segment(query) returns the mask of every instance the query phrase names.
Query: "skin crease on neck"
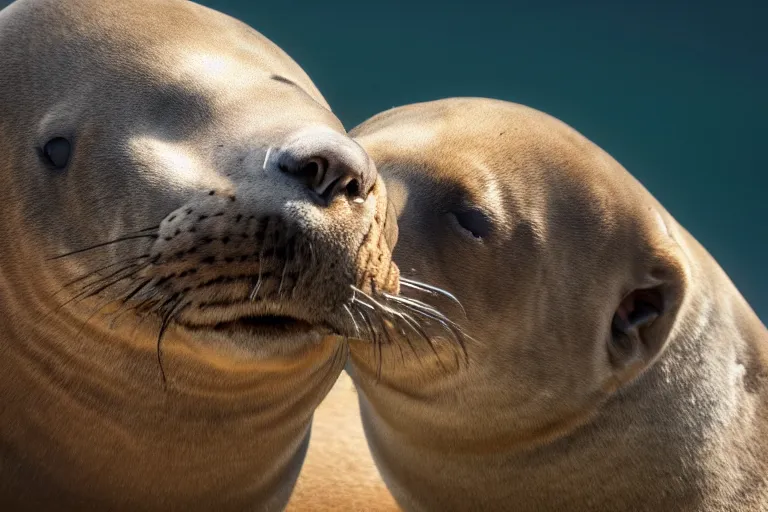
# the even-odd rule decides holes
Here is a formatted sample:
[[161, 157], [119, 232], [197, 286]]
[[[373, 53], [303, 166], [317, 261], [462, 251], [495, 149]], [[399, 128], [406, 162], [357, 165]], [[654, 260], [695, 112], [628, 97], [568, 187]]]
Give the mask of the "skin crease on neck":
[[[452, 293], [464, 308], [436, 297], [432, 302], [463, 327], [467, 359], [454, 344], [436, 335], [435, 350], [392, 343], [375, 355], [367, 345], [351, 343], [351, 374], [358, 391], [332, 392], [320, 409], [356, 411], [358, 401], [368, 447], [354, 435], [354, 428], [339, 426], [352, 439], [337, 456], [352, 473], [369, 471], [372, 459], [399, 506], [406, 511], [516, 510], [521, 511], [759, 511], [768, 509], [768, 332], [716, 261], [620, 164], [573, 129], [547, 115], [523, 106], [489, 99], [457, 98], [393, 108], [370, 119], [350, 132], [375, 161], [398, 213], [399, 240], [393, 256], [405, 277], [429, 283]], [[363, 492], [391, 511], [389, 500], [380, 497], [384, 484], [372, 480]], [[315, 436], [307, 460], [315, 460], [329, 443]], [[315, 477], [307, 466], [297, 489], [308, 488]], [[408, 295], [423, 299], [425, 294], [403, 288]]]
[[347, 317], [355, 308], [352, 286], [397, 293], [397, 272], [387, 247], [397, 237], [394, 222], [388, 222], [386, 192], [371, 160], [347, 134], [305, 72], [280, 49], [243, 23], [191, 2], [176, 0], [21, 0], [0, 12], [0, 379], [0, 510], [283, 510], [305, 457], [313, 411], [340, 375], [348, 354], [342, 337], [355, 332]]

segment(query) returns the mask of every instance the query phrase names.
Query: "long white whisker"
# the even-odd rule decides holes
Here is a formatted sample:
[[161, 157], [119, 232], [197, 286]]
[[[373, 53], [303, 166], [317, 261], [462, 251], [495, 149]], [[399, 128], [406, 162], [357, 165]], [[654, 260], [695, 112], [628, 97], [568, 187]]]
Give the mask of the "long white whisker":
[[457, 324], [444, 316], [438, 312], [435, 314], [430, 311], [426, 311], [413, 306], [407, 303], [403, 302], [402, 305], [417, 314], [429, 318], [438, 322], [447, 330], [450, 331], [457, 340], [462, 337], [475, 341], [477, 341], [469, 335]]
[[[370, 301], [372, 302], [374, 306], [383, 311], [391, 315], [396, 316], [398, 315], [398, 312], [392, 308], [376, 300], [375, 298], [359, 289], [353, 286], [353, 290], [362, 294]], [[354, 299], [359, 300], [355, 296]]]
[[373, 310], [377, 309], [374, 306], [362, 301], [359, 298], [353, 297], [352, 302], [353, 300], [353, 303], [359, 304]]
[[266, 171], [266, 168], [269, 158], [272, 148], [271, 145], [267, 150], [262, 168]]
[[346, 304], [343, 306], [345, 310], [350, 317], [354, 326], [358, 338], [360, 338], [360, 331], [357, 322], [356, 322], [352, 313], [349, 307]]
[[411, 288], [420, 290], [433, 295], [437, 294], [445, 296], [456, 303], [461, 309], [465, 317], [467, 316], [465, 309], [457, 297], [444, 289], [421, 282], [406, 278], [400, 277], [400, 284]]
[[400, 303], [407, 304], [416, 309], [423, 310], [441, 318], [450, 323], [455, 325], [455, 323], [438, 310], [432, 306], [416, 299], [399, 295], [395, 295], [384, 293], [383, 295], [388, 299]]

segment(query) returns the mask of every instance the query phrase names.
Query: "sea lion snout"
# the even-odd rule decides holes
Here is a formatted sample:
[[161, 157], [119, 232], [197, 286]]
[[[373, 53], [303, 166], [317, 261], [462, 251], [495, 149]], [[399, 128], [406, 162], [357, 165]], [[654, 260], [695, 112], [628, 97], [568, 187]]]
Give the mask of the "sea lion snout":
[[287, 144], [270, 152], [265, 162], [265, 169], [276, 169], [293, 177], [307, 187], [314, 202], [319, 205], [326, 206], [339, 196], [344, 194], [348, 199], [361, 204], [374, 187], [377, 177], [376, 167], [365, 151], [351, 139], [331, 130], [320, 128], [305, 129], [289, 140]]
[[315, 124], [309, 125], [274, 138], [270, 144], [249, 144], [252, 140], [220, 146], [220, 151], [199, 166], [209, 188], [193, 184], [185, 203], [168, 214], [161, 222], [140, 277], [148, 282], [135, 299], [153, 293], [175, 302], [182, 299], [173, 317], [178, 325], [193, 329], [198, 339], [200, 329], [237, 334], [244, 347], [257, 345], [252, 338], [282, 340], [290, 325], [291, 342], [305, 340], [305, 332], [353, 334], [357, 332], [348, 312], [356, 286], [366, 294], [374, 289], [397, 291], [397, 272], [391, 260], [390, 232], [396, 218], [387, 216], [387, 192], [370, 157], [359, 145], [336, 128]]

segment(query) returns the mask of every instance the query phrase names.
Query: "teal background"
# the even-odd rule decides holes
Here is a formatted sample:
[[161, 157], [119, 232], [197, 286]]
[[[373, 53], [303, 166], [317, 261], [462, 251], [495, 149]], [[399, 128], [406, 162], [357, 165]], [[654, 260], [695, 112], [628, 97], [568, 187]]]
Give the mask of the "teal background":
[[199, 2], [243, 20], [276, 42], [306, 70], [348, 129], [377, 112], [394, 106], [452, 96], [483, 96], [515, 101], [543, 110], [570, 124], [606, 150], [634, 174], [717, 259], [764, 322], [768, 321], [768, 108], [768, 1], [573, 1], [469, 0], [459, 1], [275, 0], [271, 3], [242, 0], [207, 0]]

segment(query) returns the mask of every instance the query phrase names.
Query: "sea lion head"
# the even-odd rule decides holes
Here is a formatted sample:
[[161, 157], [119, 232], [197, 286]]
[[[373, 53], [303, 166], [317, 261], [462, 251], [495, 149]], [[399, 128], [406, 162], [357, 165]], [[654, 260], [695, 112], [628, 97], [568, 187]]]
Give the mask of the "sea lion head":
[[3, 300], [38, 313], [87, 322], [87, 329], [113, 329], [152, 317], [166, 336], [181, 336], [234, 353], [287, 352], [326, 335], [353, 333], [347, 307], [356, 288], [397, 291], [397, 271], [388, 254], [397, 229], [386, 217], [386, 193], [372, 161], [345, 131], [307, 75], [279, 48], [242, 23], [187, 1], [166, 9], [164, 2], [103, 2], [95, 0], [23, 0], [2, 11], [0, 22], [0, 188], [4, 205], [0, 247]]
[[372, 157], [387, 182], [390, 199], [398, 213], [399, 240], [394, 257], [402, 272], [401, 283], [426, 282], [449, 293], [436, 294], [423, 287], [402, 287], [408, 296], [429, 300], [456, 323], [465, 340], [467, 364], [455, 356], [457, 344], [433, 337], [436, 353], [424, 348], [402, 359], [396, 347], [385, 353], [380, 386], [370, 384], [374, 366], [364, 347], [355, 348], [352, 354], [361, 387], [375, 410], [396, 428], [431, 445], [497, 448], [503, 444], [538, 442], [569, 431], [595, 412], [604, 400], [652, 366], [674, 336], [677, 317], [686, 293], [688, 266], [678, 230], [664, 209], [614, 159], [564, 123], [533, 109], [505, 102], [480, 99], [451, 99], [396, 108], [375, 116], [350, 132]]

